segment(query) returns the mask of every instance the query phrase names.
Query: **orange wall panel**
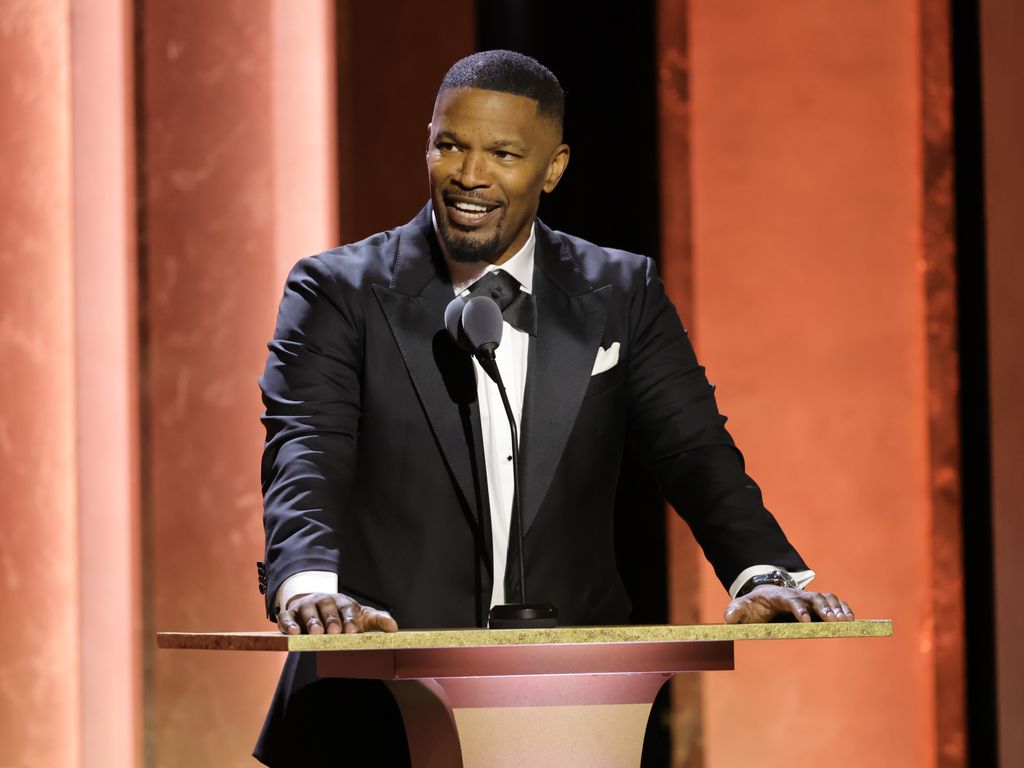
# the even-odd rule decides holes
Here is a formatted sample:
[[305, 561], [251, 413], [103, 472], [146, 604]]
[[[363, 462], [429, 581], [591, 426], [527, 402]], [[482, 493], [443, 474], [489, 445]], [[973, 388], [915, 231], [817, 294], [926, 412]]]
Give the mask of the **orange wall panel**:
[[[254, 566], [263, 552], [259, 467], [263, 437], [258, 381], [283, 284], [284, 263], [329, 246], [334, 225], [331, 195], [333, 126], [330, 102], [332, 19], [327, 3], [310, 4], [287, 16], [283, 2], [144, 3], [141, 17], [144, 43], [143, 92], [144, 254], [146, 291], [144, 497], [147, 527], [151, 630], [268, 630]], [[147, 754], [156, 766], [215, 766], [248, 764], [283, 658], [277, 655], [155, 652], [151, 689]], [[304, 78], [287, 94], [283, 85], [290, 74]], [[305, 167], [309, 176], [290, 172]]]
[[75, 285], [75, 313], [79, 538], [79, 590], [84, 610], [80, 616], [82, 768], [126, 768], [142, 764], [142, 633], [138, 501], [138, 391], [134, 144], [131, 6], [126, 0], [74, 0], [71, 19]]
[[79, 766], [78, 558], [76, 542], [71, 157], [69, 8], [65, 2], [33, 3], [0, 4], [0, 165], [3, 181], [0, 190], [0, 488], [3, 494], [0, 546], [0, 598], [10, 619], [0, 641], [0, 765], [38, 768]]
[[[921, 188], [918, 16], [912, 3], [690, 1], [695, 321], [699, 348], [749, 468], [790, 538], [820, 576], [813, 586], [848, 598], [861, 617], [892, 617], [896, 628], [891, 640], [745, 644], [738, 649], [736, 673], [705, 676], [706, 765], [741, 766], [755, 744], [757, 766], [824, 765], [930, 765], [935, 759], [926, 367], [921, 237]], [[720, 621], [727, 597], [708, 569], [702, 584], [704, 621]]]

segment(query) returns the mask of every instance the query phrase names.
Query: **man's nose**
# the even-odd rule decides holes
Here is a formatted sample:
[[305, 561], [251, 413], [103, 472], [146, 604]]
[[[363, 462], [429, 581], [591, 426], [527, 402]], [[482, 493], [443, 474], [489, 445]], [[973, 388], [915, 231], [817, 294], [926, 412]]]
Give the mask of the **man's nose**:
[[454, 179], [461, 187], [469, 189], [483, 187], [489, 185], [486, 158], [479, 152], [467, 152], [463, 155], [462, 162]]

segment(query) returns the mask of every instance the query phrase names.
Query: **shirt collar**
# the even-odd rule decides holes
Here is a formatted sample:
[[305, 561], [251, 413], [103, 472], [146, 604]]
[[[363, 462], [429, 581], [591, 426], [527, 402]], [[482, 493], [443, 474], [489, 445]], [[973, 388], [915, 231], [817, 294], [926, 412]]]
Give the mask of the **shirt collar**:
[[500, 265], [489, 264], [484, 270], [484, 274], [499, 269], [504, 270], [519, 282], [522, 290], [528, 293], [532, 293], [532, 288], [536, 241], [534, 224], [531, 228], [530, 235], [523, 247], [504, 263]]

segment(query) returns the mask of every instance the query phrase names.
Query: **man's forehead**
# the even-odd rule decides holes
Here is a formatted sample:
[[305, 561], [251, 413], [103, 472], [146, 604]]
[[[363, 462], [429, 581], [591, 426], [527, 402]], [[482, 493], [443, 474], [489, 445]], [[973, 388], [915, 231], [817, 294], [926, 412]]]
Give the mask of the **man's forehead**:
[[551, 122], [538, 114], [538, 102], [530, 97], [493, 90], [473, 88], [453, 88], [442, 92], [436, 101], [433, 116], [434, 121], [441, 120], [466, 119], [496, 122], [525, 127], [531, 127], [534, 123]]
[[498, 91], [473, 88], [453, 88], [439, 94], [432, 118], [433, 134], [446, 133], [467, 138], [471, 133], [482, 134], [488, 140], [527, 145], [557, 143], [561, 141], [561, 126], [553, 119], [540, 113], [538, 102], [530, 97]]

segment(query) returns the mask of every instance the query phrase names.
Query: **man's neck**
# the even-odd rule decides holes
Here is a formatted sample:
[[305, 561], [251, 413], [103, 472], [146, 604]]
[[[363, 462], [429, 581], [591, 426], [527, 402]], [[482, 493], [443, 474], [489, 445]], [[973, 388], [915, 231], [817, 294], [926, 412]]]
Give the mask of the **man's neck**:
[[[453, 285], [460, 285], [472, 283], [482, 275], [490, 264], [484, 261], [472, 262], [459, 262], [451, 260], [445, 253], [445, 260], [451, 280]], [[444, 252], [443, 245], [442, 246], [442, 252]]]

